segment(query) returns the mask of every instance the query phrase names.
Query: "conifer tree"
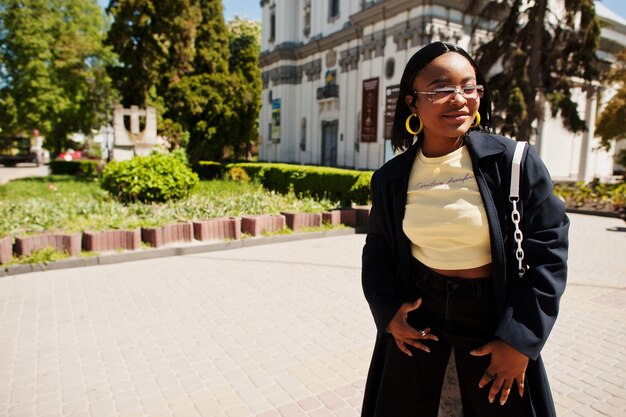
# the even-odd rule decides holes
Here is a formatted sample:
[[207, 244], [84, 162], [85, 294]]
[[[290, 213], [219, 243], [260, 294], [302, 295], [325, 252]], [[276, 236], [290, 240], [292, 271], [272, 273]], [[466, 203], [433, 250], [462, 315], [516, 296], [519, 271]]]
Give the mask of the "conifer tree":
[[163, 93], [169, 107], [167, 114], [168, 118], [181, 124], [190, 137], [187, 146], [188, 157], [192, 163], [202, 159], [219, 160], [227, 143], [225, 141], [225, 132], [228, 128], [233, 111], [231, 105], [234, 99], [235, 86], [229, 72], [228, 65], [229, 53], [227, 32], [223, 17], [222, 0], [199, 0], [197, 4], [200, 10], [201, 18], [196, 28], [195, 51], [192, 70]]
[[571, 98], [576, 79], [588, 82], [598, 76], [595, 52], [599, 43], [600, 26], [596, 18], [593, 0], [566, 0], [562, 1], [540, 0], [497, 0], [488, 2], [473, 0], [466, 11], [492, 21], [497, 15], [504, 16], [490, 41], [482, 45], [478, 51], [478, 64], [485, 73], [496, 72], [488, 81], [494, 104], [493, 124], [499, 132], [525, 141], [529, 140], [534, 132], [535, 123], [542, 120], [547, 102], [554, 118], [559, 115], [565, 127], [572, 132], [586, 131], [586, 125], [579, 115], [576, 103]]
[[244, 158], [251, 148], [258, 140], [258, 118], [261, 107], [262, 80], [259, 65], [261, 28], [259, 23], [237, 17], [228, 23], [230, 57], [229, 64], [230, 71], [236, 79], [236, 86], [238, 87], [237, 98], [233, 104], [235, 108], [235, 113], [237, 120], [232, 126], [228, 140], [234, 149], [234, 157]]
[[[107, 37], [107, 42], [119, 56], [119, 65], [109, 69], [123, 97], [122, 104], [143, 106], [150, 105], [161, 107], [160, 90], [167, 89], [170, 84], [178, 81], [187, 73], [193, 70], [194, 50], [197, 25], [201, 17], [199, 8], [194, 0], [112, 0], [107, 8], [107, 12], [114, 18]], [[158, 108], [163, 112], [166, 108]]]
[[240, 35], [231, 36], [224, 21], [221, 0], [158, 0], [158, 9], [156, 0], [112, 0], [107, 10], [116, 18], [108, 40], [120, 57], [120, 65], [110, 71], [124, 95], [124, 104], [151, 105], [156, 107], [160, 115], [159, 128], [175, 145], [186, 147], [189, 159], [193, 162], [203, 159], [220, 160], [225, 150], [242, 148], [257, 137], [257, 125], [261, 87], [258, 60], [260, 49], [258, 38], [254, 44], [250, 41], [249, 31], [241, 31]]

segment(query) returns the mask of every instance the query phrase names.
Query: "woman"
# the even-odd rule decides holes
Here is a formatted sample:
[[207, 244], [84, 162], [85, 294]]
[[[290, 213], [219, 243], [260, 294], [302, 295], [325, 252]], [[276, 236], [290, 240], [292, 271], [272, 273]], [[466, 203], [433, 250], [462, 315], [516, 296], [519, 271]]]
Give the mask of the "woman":
[[540, 352], [555, 321], [566, 278], [568, 220], [562, 203], [553, 196], [549, 174], [533, 149], [529, 146], [522, 159], [520, 185], [521, 225], [527, 273], [519, 277], [509, 195], [512, 159], [516, 143], [510, 139], [490, 134], [491, 104], [486, 82], [472, 58], [459, 47], [436, 41], [417, 52], [408, 62], [401, 80], [401, 91], [396, 108], [392, 142], [395, 147], [405, 151], [376, 171], [372, 179], [372, 207], [363, 258], [362, 285], [379, 332], [367, 381], [362, 415], [382, 417], [436, 417], [444, 374], [450, 355], [454, 351], [464, 417], [483, 416], [556, 416]]

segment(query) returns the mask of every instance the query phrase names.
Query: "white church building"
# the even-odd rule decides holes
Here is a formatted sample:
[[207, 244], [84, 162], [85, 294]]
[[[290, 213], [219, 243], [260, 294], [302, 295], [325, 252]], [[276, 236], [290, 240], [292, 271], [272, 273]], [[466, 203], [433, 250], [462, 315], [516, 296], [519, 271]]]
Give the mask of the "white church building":
[[[482, 27], [470, 38], [472, 19], [461, 12], [468, 1], [462, 0], [262, 0], [262, 33], [260, 65], [263, 79], [262, 106], [259, 120], [261, 141], [259, 147], [259, 160], [363, 169], [376, 169], [393, 156], [390, 145], [391, 125], [398, 88], [405, 64], [418, 49], [431, 42], [439, 40], [458, 44], [472, 54], [489, 36], [490, 27]], [[533, 142], [555, 180], [574, 181], [588, 181], [595, 177], [606, 179], [613, 175], [615, 146], [608, 152], [599, 148], [599, 141], [594, 135], [596, 116], [614, 92], [611, 88], [597, 83], [592, 87], [579, 88], [575, 94], [581, 116], [587, 123], [589, 131], [579, 134], [570, 133], [548, 113]], [[610, 62], [614, 53], [626, 47], [626, 21], [596, 1], [596, 12], [603, 24], [599, 58]]]

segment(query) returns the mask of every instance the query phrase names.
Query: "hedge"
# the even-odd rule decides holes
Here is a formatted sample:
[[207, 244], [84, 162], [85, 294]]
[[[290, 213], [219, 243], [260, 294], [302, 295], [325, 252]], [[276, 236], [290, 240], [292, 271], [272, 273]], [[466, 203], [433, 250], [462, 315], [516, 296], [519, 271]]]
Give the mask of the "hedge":
[[370, 184], [372, 171], [365, 171], [351, 170], [327, 167], [294, 165], [280, 163], [234, 163], [225, 165], [227, 171], [234, 167], [242, 167], [251, 178], [259, 180], [264, 188], [282, 193], [288, 193], [293, 186], [293, 191], [298, 195], [309, 195], [316, 198], [327, 198], [339, 201], [344, 205], [357, 204], [367, 204], [370, 197]]
[[49, 165], [51, 174], [56, 175], [73, 175], [87, 177], [94, 177], [98, 176], [98, 169], [99, 161], [95, 160], [80, 159], [78, 160], [73, 160], [69, 161], [61, 160], [52, 160]]
[[200, 179], [206, 180], [219, 179], [223, 177], [224, 172], [224, 168], [222, 164], [218, 162], [208, 161], [200, 161], [192, 166], [192, 170], [198, 175]]
[[171, 200], [176, 200], [188, 196], [190, 191], [195, 187], [199, 180], [197, 176], [188, 165], [185, 155], [175, 151], [171, 153], [154, 154], [147, 156], [136, 156], [126, 161], [113, 161], [109, 163], [102, 173], [101, 187], [122, 202], [165, 202]]

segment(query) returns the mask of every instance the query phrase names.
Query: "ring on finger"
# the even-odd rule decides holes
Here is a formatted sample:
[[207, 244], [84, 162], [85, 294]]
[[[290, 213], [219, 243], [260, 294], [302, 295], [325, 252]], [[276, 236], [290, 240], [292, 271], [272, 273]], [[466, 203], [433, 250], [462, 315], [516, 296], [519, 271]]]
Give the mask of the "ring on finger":
[[419, 332], [421, 337], [425, 337], [426, 335], [426, 331], [423, 330]]
[[496, 376], [492, 374], [487, 371], [485, 371], [484, 374], [489, 380], [492, 380], [496, 378]]

